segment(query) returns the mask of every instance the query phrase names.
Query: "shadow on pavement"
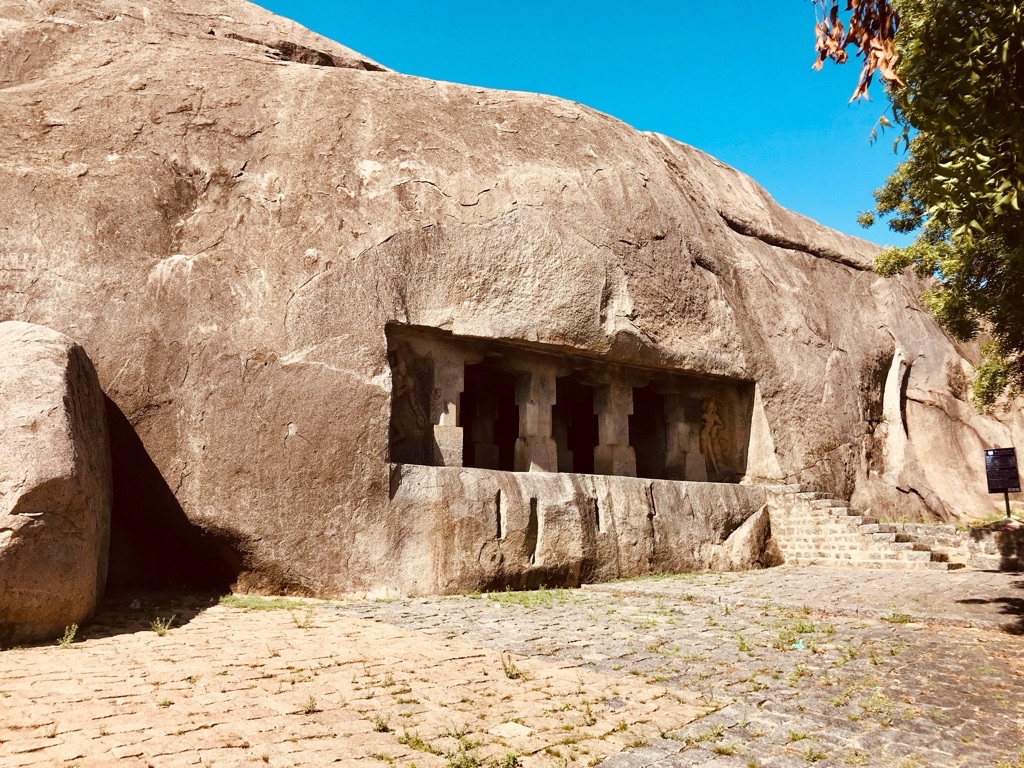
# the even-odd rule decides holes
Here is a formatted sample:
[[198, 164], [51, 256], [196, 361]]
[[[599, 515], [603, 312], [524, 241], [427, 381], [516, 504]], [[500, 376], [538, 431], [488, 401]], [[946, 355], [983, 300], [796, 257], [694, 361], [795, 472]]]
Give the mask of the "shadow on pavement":
[[[1002, 631], [1016, 635], [1024, 635], [1024, 597], [1011, 597], [977, 598], [967, 598], [955, 601], [959, 604], [966, 605], [1000, 605], [999, 612], [1005, 616], [1011, 617], [1012, 621], [1001, 626]], [[1013, 582], [1008, 586], [1014, 589], [1024, 591], [1024, 580]]]
[[140, 632], [169, 632], [186, 625], [205, 610], [219, 603], [223, 593], [204, 593], [183, 595], [178, 593], [145, 592], [137, 595], [127, 592], [117, 592], [107, 595], [101, 602], [92, 621], [79, 630], [76, 639], [96, 639]]

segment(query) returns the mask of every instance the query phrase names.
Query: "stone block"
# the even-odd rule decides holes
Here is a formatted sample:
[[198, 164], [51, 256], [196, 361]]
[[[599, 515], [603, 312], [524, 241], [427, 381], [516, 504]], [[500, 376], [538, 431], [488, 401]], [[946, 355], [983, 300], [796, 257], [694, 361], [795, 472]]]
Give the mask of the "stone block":
[[106, 576], [112, 495], [110, 459], [104, 397], [95, 371], [83, 348], [62, 334], [40, 326], [17, 322], [0, 323], [0, 524], [0, 646], [60, 636], [67, 626], [89, 620], [103, 591]]

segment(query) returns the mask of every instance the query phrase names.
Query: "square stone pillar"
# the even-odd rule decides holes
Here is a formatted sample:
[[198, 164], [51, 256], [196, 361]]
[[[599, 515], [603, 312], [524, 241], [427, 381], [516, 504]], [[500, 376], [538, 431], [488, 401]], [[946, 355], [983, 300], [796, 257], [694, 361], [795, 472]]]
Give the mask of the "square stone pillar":
[[690, 449], [690, 429], [685, 419], [685, 412], [681, 397], [676, 394], [670, 394], [665, 397], [666, 438], [666, 455], [665, 460], [666, 476], [672, 480], [686, 480], [686, 465], [687, 455]]
[[[474, 448], [475, 466], [485, 469], [499, 469], [499, 448], [495, 440], [494, 430], [497, 417], [496, 403], [490, 398], [483, 397], [477, 400], [475, 412], [472, 416], [472, 432], [470, 436]], [[462, 417], [465, 424], [466, 413]]]
[[[708, 481], [704, 456], [700, 453], [699, 438], [700, 423], [687, 419], [685, 400], [690, 399], [678, 394], [666, 395], [665, 405], [666, 427], [666, 473], [669, 479], [701, 482]], [[699, 418], [699, 414], [690, 413], [690, 419]]]
[[595, 412], [598, 417], [599, 445], [595, 450], [595, 470], [597, 474], [635, 477], [637, 473], [635, 452], [629, 443], [629, 417], [633, 411], [633, 388], [625, 383], [616, 381], [598, 387], [595, 391]]
[[520, 375], [517, 380], [516, 401], [519, 407], [519, 435], [515, 447], [515, 471], [529, 471], [558, 472], [557, 445], [552, 436], [552, 410], [556, 397], [556, 379], [554, 369], [539, 367]]
[[432, 354], [434, 369], [434, 378], [431, 399], [430, 417], [433, 433], [433, 461], [435, 466], [459, 467], [463, 466], [463, 429], [458, 426], [458, 415], [459, 397], [464, 389], [464, 363], [460, 355], [442, 354]]

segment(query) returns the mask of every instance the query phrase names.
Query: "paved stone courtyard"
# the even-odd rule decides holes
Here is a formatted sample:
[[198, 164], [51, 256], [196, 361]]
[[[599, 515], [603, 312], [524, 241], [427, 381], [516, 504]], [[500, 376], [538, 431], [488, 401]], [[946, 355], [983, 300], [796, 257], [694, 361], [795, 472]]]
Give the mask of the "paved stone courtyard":
[[785, 567], [752, 573], [686, 575], [591, 586], [584, 589], [388, 600], [312, 601], [259, 598], [139, 595], [109, 600], [95, 621], [64, 647], [52, 644], [0, 652], [0, 766], [340, 765], [476, 768], [603, 765], [609, 768], [696, 766], [711, 768], [838, 766], [1013, 768], [1024, 766], [1024, 575], [977, 572], [900, 572]]

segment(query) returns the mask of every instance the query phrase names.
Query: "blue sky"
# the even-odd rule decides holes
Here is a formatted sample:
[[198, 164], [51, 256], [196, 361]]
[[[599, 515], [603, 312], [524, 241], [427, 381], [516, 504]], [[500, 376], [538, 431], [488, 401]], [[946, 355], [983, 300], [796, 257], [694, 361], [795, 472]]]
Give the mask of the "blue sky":
[[891, 232], [882, 223], [866, 231], [856, 224], [855, 215], [873, 205], [872, 193], [901, 158], [891, 150], [895, 134], [891, 129], [874, 145], [868, 144], [872, 128], [888, 106], [880, 87], [872, 87], [873, 101], [848, 104], [860, 70], [853, 64], [812, 72], [814, 11], [810, 0], [658, 1], [625, 3], [596, 0], [589, 2], [458, 2], [436, 3], [387, 0], [360, 3], [317, 0], [257, 0], [260, 4], [403, 73], [488, 87], [546, 93], [577, 101], [615, 116], [642, 130], [657, 131], [704, 150], [753, 177], [784, 205], [832, 227], [883, 244], [905, 244], [911, 239]]

